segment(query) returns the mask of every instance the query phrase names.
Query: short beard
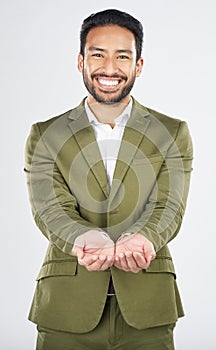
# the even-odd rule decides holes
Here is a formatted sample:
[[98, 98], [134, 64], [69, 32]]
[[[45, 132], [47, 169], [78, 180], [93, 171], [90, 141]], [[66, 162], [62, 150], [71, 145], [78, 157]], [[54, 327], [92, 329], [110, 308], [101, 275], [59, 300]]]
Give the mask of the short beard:
[[[93, 86], [88, 80], [88, 79], [85, 75], [85, 73], [83, 73], [83, 81], [85, 86], [88, 91], [98, 103], [109, 105], [115, 104], [120, 102], [128, 95], [129, 95], [134, 85], [135, 79], [135, 75], [134, 77], [129, 83], [129, 84], [122, 89], [117, 96], [109, 99], [104, 98], [97, 93], [95, 88]], [[103, 93], [108, 95], [112, 93], [108, 92], [103, 92]]]

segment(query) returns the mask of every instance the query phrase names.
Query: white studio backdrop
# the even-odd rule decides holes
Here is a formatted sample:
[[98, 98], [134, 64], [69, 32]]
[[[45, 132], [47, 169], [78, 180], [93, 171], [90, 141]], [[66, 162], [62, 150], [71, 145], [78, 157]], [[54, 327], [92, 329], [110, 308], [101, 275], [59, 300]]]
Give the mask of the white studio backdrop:
[[108, 0], [97, 0], [77, 2], [70, 0], [0, 0], [0, 47], [1, 147], [2, 154], [1, 169], [1, 282], [0, 350], [34, 350], [36, 331], [34, 325], [26, 320], [35, 286], [35, 278], [42, 262], [47, 245], [46, 240], [36, 227], [31, 216], [23, 169], [24, 163], [24, 145], [32, 123], [57, 115], [77, 105], [86, 94], [80, 74], [77, 69], [77, 56], [79, 48], [79, 30], [83, 19], [93, 12], [108, 8], [116, 8], [131, 13], [143, 23], [145, 32], [144, 53], [145, 64], [142, 75], [137, 80], [132, 94], [143, 104], [164, 113], [187, 121], [193, 138], [195, 152], [194, 169], [186, 214], [180, 234], [170, 245], [174, 257], [178, 278], [178, 282], [187, 316], [179, 321], [175, 334], [176, 350], [216, 350], [215, 331], [215, 286], [214, 255], [216, 242], [215, 221], [215, 136], [215, 107], [216, 17], [216, 4], [214, 0], [154, 0], [150, 1]]

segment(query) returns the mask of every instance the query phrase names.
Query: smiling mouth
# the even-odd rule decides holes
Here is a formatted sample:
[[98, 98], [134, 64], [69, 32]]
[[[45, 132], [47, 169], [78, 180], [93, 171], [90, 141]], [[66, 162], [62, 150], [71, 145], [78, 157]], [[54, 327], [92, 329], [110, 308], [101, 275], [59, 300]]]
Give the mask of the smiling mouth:
[[98, 78], [97, 80], [101, 86], [102, 85], [109, 87], [115, 87], [122, 81], [120, 80], [114, 79], [110, 79]]
[[95, 78], [98, 84], [101, 89], [111, 91], [115, 91], [118, 86], [124, 81], [126, 80], [125, 78], [117, 77], [112, 77], [98, 76], [93, 77]]

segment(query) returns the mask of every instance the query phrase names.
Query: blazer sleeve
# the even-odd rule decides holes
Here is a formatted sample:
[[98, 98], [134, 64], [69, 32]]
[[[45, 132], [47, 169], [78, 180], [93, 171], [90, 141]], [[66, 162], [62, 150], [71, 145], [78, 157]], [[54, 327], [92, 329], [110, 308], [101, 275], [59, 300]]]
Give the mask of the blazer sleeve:
[[193, 150], [192, 142], [188, 127], [186, 122], [180, 122], [176, 138], [172, 143], [167, 152], [163, 163], [143, 212], [137, 221], [132, 226], [128, 228], [127, 232], [136, 232], [142, 234], [153, 243], [156, 251], [158, 251], [176, 236], [180, 229], [186, 205], [189, 189], [192, 168]]
[[31, 129], [30, 134], [26, 142], [25, 157], [25, 170], [27, 177], [27, 183], [30, 202], [34, 219], [41, 232], [53, 243], [64, 252], [68, 254], [72, 254], [72, 247], [75, 239], [81, 234], [91, 229], [95, 229], [101, 232], [101, 229], [84, 219], [79, 215], [78, 206], [76, 201], [56, 164], [55, 160], [43, 140], [41, 133], [39, 124], [34, 124]]

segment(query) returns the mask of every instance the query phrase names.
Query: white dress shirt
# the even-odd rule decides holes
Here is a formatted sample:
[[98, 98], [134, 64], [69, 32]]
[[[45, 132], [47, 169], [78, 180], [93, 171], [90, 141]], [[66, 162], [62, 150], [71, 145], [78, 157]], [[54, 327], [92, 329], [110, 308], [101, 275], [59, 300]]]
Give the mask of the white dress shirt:
[[109, 124], [99, 122], [89, 107], [86, 98], [85, 103], [85, 107], [88, 118], [90, 123], [93, 128], [95, 135], [104, 164], [106, 171], [109, 184], [111, 186], [119, 150], [123, 135], [125, 126], [130, 116], [132, 107], [132, 99], [126, 107], [119, 117], [114, 119], [115, 125], [113, 129]]

